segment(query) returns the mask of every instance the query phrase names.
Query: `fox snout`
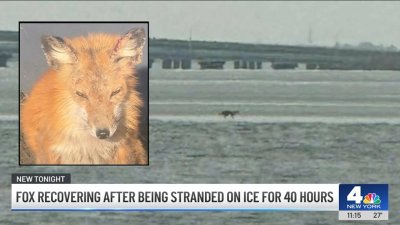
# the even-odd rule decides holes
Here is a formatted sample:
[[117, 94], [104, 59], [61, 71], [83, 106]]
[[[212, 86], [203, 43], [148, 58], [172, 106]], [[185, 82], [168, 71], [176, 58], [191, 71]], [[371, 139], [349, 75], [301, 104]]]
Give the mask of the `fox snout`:
[[107, 127], [103, 126], [98, 127], [94, 126], [93, 126], [90, 131], [91, 135], [96, 138], [101, 139], [105, 139], [113, 137], [118, 127], [116, 126]]
[[90, 130], [90, 134], [94, 137], [100, 139], [105, 139], [113, 137], [119, 126], [120, 117], [117, 117], [113, 115], [111, 116], [102, 116], [97, 113], [94, 113], [94, 115], [89, 114], [87, 122], [87, 126], [88, 126]]
[[105, 139], [113, 137], [113, 136], [118, 128], [118, 122], [116, 121], [109, 125], [109, 126], [104, 123], [96, 124], [92, 124], [91, 127], [91, 135], [99, 139]]
[[101, 128], [103, 129], [98, 129], [96, 130], [96, 134], [97, 138], [101, 139], [105, 139], [109, 137], [110, 135], [110, 130], [106, 128]]
[[102, 103], [98, 101], [93, 103], [87, 102], [84, 107], [80, 107], [81, 115], [84, 127], [89, 130], [90, 135], [98, 139], [103, 139], [112, 138], [120, 126], [120, 122], [123, 115], [122, 110], [122, 104], [115, 105], [110, 102]]

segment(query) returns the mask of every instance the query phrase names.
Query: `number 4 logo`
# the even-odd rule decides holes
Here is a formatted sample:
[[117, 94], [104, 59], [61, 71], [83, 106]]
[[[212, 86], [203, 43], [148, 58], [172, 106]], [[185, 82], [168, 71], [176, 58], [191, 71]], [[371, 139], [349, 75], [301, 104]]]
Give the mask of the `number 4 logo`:
[[353, 201], [357, 204], [360, 204], [363, 199], [363, 196], [361, 194], [361, 186], [354, 186], [354, 187], [347, 196], [347, 201]]

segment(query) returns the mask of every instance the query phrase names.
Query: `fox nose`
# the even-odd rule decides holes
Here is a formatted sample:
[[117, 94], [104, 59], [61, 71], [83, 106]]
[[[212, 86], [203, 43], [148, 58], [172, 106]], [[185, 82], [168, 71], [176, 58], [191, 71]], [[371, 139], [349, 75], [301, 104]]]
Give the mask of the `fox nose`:
[[109, 137], [110, 133], [109, 129], [97, 129], [96, 132], [96, 136], [100, 139], [104, 139]]

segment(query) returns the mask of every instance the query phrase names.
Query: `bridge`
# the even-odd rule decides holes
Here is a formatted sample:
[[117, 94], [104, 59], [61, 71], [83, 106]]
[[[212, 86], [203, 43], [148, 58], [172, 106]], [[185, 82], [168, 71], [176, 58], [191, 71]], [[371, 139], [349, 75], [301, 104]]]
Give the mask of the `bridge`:
[[0, 67], [4, 67], [7, 65], [7, 61], [12, 57], [12, 53], [18, 53], [18, 32], [14, 31], [1, 31], [0, 29]]
[[[227, 68], [238, 69], [263, 69], [267, 68], [280, 69], [294, 69], [300, 67], [311, 70], [316, 69], [355, 70], [400, 70], [400, 52], [374, 51], [308, 46], [292, 46], [260, 44], [252, 44], [225, 42], [195, 41], [164, 39], [153, 39], [149, 39], [149, 68], [157, 64], [160, 68], [167, 69], [223, 69]], [[0, 67], [5, 66], [7, 61], [13, 54], [18, 53], [18, 32], [10, 31], [0, 31]]]
[[267, 66], [276, 69], [294, 69], [302, 65], [306, 69], [316, 69], [355, 70], [400, 70], [400, 52], [372, 51], [367, 50], [345, 49], [323, 47], [301, 46], [293, 46], [239, 43], [223, 42], [193, 41], [162, 39], [153, 39], [149, 40], [150, 52], [149, 68], [153, 68], [153, 64], [158, 63], [162, 69], [192, 69], [196, 67], [200, 69], [223, 69], [230, 65], [232, 69], [262, 69]]

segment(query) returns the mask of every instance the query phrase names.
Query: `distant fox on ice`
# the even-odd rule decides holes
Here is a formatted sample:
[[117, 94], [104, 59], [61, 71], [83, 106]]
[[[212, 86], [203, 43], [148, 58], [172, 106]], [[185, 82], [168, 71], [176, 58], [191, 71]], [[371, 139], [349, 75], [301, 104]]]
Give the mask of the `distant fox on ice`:
[[137, 83], [135, 68], [141, 61], [146, 36], [143, 28], [137, 28], [131, 30], [123, 36], [99, 33], [70, 39], [53, 36], [42, 36], [42, 47], [50, 67], [35, 85], [22, 106], [21, 113], [21, 125], [26, 144], [35, 157], [36, 164], [148, 164], [148, 155], [139, 138], [139, 121], [140, 109], [143, 103], [135, 87]]
[[235, 118], [233, 117], [237, 114], [239, 114], [239, 111], [232, 111], [226, 110], [221, 112], [218, 114], [224, 116], [225, 119], [227, 116], [231, 116], [231, 118]]

